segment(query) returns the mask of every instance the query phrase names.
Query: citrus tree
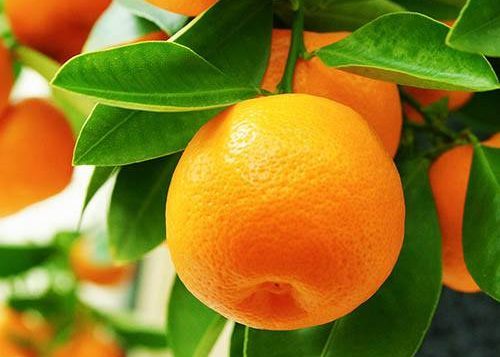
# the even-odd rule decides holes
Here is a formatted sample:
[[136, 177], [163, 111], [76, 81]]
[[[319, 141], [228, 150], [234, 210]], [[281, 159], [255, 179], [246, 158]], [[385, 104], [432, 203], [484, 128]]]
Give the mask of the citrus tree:
[[[66, 185], [72, 170], [67, 154], [74, 145], [72, 164], [94, 166], [81, 214], [106, 182], [114, 184], [107, 219], [108, 248], [116, 262], [132, 264], [159, 245], [167, 244], [178, 275], [168, 300], [167, 327], [159, 332], [98, 312], [74, 299], [74, 285], [55, 301], [73, 301], [62, 315], [86, 314], [112, 328], [123, 348], [168, 346], [175, 356], [207, 356], [226, 325], [233, 322], [230, 356], [411, 356], [418, 352], [439, 301], [442, 285], [464, 293], [483, 293], [500, 301], [500, 122], [498, 117], [500, 52], [500, 3], [496, 0], [407, 1], [403, 0], [213, 0], [199, 1], [155, 0], [75, 1], [64, 5], [56, 1], [4, 0], [3, 44], [0, 48], [0, 184], [0, 216], [6, 216], [56, 193]], [[93, 279], [86, 262], [75, 258], [75, 234], [61, 234], [47, 247], [1, 247], [0, 274], [10, 278], [45, 263], [55, 272], [72, 271], [75, 281]], [[51, 83], [53, 103], [37, 102], [8, 103], [8, 96], [19, 68], [25, 66], [36, 70]], [[11, 306], [43, 310], [44, 298], [28, 302], [13, 295]], [[75, 144], [64, 129], [69, 123], [77, 135]], [[128, 273], [107, 271], [104, 282]], [[74, 325], [65, 320], [56, 326]]]

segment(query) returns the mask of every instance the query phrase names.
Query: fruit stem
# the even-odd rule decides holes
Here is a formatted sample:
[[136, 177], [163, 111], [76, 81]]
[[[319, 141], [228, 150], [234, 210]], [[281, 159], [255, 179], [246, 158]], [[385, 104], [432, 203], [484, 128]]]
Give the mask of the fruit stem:
[[304, 24], [304, 11], [303, 0], [291, 0], [291, 7], [294, 12], [292, 28], [291, 42], [284, 74], [278, 86], [278, 93], [289, 93], [293, 92], [293, 80], [296, 64], [300, 56], [302, 56], [305, 51], [305, 47], [303, 38]]

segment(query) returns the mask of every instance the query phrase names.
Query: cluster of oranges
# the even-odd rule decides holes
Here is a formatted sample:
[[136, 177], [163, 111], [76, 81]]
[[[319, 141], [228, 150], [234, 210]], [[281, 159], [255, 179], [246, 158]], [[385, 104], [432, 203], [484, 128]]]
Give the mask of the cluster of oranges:
[[[186, 148], [172, 179], [167, 199], [167, 219], [168, 245], [179, 276], [194, 296], [225, 316], [256, 328], [286, 330], [321, 324], [344, 316], [371, 297], [391, 273], [403, 243], [405, 220], [405, 206], [401, 181], [393, 160], [399, 145], [404, 113], [413, 121], [422, 120], [410, 107], [402, 108], [397, 85], [326, 67], [316, 58], [297, 62], [293, 83], [294, 93], [256, 98], [239, 103], [225, 110], [201, 128]], [[46, 102], [34, 99], [7, 108], [7, 97], [13, 82], [8, 52], [0, 47], [1, 98], [0, 141], [0, 183], [8, 193], [0, 199], [0, 215], [6, 215], [58, 191], [67, 183], [71, 174], [70, 161], [73, 138], [63, 116]], [[6, 11], [17, 39], [62, 62], [79, 52], [94, 21], [111, 1], [105, 0], [60, 2], [56, 0], [41, 3], [25, 0], [6, 0]], [[471, 292], [479, 290], [465, 267], [462, 249], [462, 223], [466, 192], [472, 157], [472, 147], [461, 146], [444, 153], [430, 168], [430, 178], [443, 235], [444, 283], [457, 290]], [[289, 30], [273, 30], [270, 63], [262, 83], [264, 90], [275, 91], [285, 67], [291, 35]], [[406, 88], [407, 92], [424, 106], [448, 96], [450, 109], [456, 110], [470, 99], [471, 93], [451, 92]], [[148, 0], [153, 4], [173, 12], [193, 16], [209, 8], [215, 1]], [[347, 37], [349, 33], [304, 33], [306, 49], [310, 51]], [[498, 134], [484, 144], [500, 148]], [[28, 2], [33, 16], [27, 17], [23, 8]], [[58, 9], [49, 14], [47, 9]]]

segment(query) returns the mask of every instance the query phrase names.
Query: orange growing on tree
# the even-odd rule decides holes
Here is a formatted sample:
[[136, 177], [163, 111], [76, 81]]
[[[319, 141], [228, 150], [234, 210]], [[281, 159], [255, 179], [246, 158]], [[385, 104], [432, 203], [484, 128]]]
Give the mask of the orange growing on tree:
[[101, 285], [116, 285], [132, 277], [133, 267], [128, 265], [115, 265], [107, 259], [101, 263], [97, 257], [98, 254], [92, 254], [96, 249], [88, 239], [81, 238], [75, 242], [70, 252], [70, 262], [74, 273], [78, 280], [92, 282]]
[[0, 96], [0, 115], [5, 110], [8, 105], [9, 97], [14, 82], [14, 78], [12, 64], [10, 54], [8, 50], [2, 40], [0, 39]]
[[60, 62], [64, 62], [70, 58], [80, 53], [91, 29], [98, 18], [111, 2], [111, 0], [74, 0], [70, 1], [50, 0], [5, 0], [5, 11], [11, 26], [12, 31], [20, 42], [37, 50], [55, 59]]
[[[328, 98], [348, 106], [358, 112], [372, 127], [379, 136], [390, 155], [394, 157], [399, 144], [402, 125], [402, 113], [397, 86], [392, 83], [376, 80], [328, 67], [321, 62], [319, 58], [313, 58], [309, 60], [299, 60], [295, 69], [293, 85], [294, 92], [310, 94]], [[263, 88], [270, 91], [275, 91], [284, 71], [290, 44], [291, 30], [273, 30], [270, 62], [262, 83]], [[304, 34], [305, 45], [308, 51], [313, 51], [319, 48], [341, 40], [349, 35], [349, 32], [326, 33], [306, 32]]]
[[76, 331], [69, 341], [55, 350], [52, 357], [125, 357], [124, 351], [120, 347], [106, 331], [94, 326], [87, 326]]
[[325, 98], [302, 94], [287, 94], [248, 100], [237, 104], [221, 113], [200, 129], [186, 149], [173, 175], [167, 199], [167, 241], [177, 273], [188, 289], [205, 304], [228, 318], [255, 328], [277, 330], [289, 330], [326, 323], [349, 313], [375, 293], [393, 269], [403, 242], [405, 209], [401, 182], [395, 166], [376, 135], [358, 113], [344, 105]]
[[178, 0], [146, 0], [149, 2], [161, 8], [171, 12], [180, 14], [188, 16], [196, 16], [209, 8], [216, 3], [217, 0], [198, 0], [194, 1]]
[[0, 189], [3, 193], [0, 197], [0, 217], [12, 214], [32, 204], [45, 199], [56, 194], [65, 188], [70, 182], [73, 170], [71, 164], [74, 141], [72, 130], [64, 115], [47, 101], [40, 99], [28, 99], [8, 108], [0, 118]]
[[[462, 240], [463, 217], [469, 178], [472, 163], [473, 149], [470, 145], [456, 147], [442, 154], [432, 165], [430, 171], [430, 180], [438, 214], [443, 242], [443, 282], [448, 287], [461, 292], [476, 292], [480, 290], [467, 269], [464, 259]], [[500, 148], [500, 133], [496, 135], [483, 143], [487, 146]]]

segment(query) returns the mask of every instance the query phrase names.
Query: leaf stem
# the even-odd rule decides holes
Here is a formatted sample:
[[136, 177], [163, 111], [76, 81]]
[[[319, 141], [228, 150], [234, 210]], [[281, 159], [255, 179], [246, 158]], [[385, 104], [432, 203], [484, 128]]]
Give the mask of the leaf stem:
[[284, 74], [278, 86], [278, 93], [289, 93], [293, 92], [293, 79], [296, 65], [299, 57], [303, 55], [305, 51], [305, 47], [303, 38], [304, 24], [304, 11], [303, 0], [291, 0], [291, 6], [294, 13], [292, 28], [291, 42]]

